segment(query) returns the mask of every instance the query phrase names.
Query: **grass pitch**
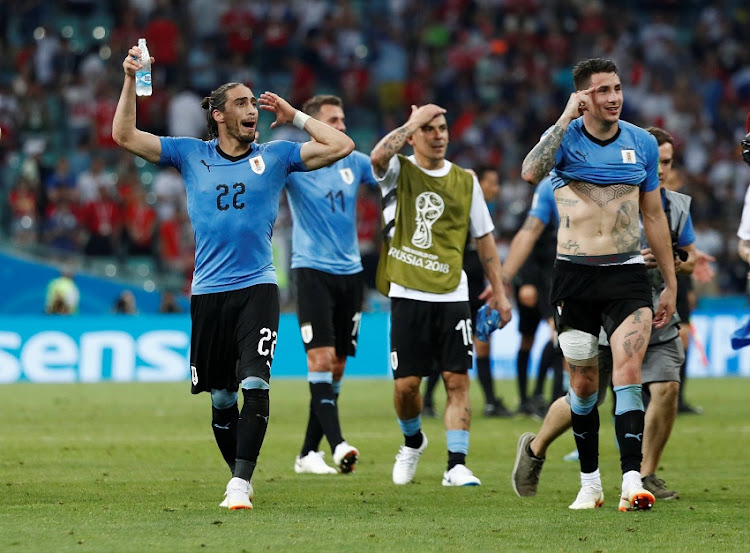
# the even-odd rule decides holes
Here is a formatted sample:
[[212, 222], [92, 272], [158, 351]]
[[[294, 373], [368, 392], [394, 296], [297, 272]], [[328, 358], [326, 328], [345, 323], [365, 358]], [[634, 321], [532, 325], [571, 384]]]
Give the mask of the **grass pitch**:
[[[691, 380], [687, 391], [691, 401], [705, 407], [705, 415], [680, 415], [657, 474], [682, 495], [681, 500], [657, 502], [650, 512], [617, 513], [620, 473], [608, 401], [602, 409], [601, 456], [605, 503], [600, 510], [571, 512], [567, 507], [579, 489], [578, 465], [561, 460], [575, 446], [570, 432], [550, 447], [537, 497], [518, 499], [509, 481], [519, 434], [537, 429], [540, 423], [529, 418], [487, 419], [481, 416], [481, 395], [477, 385], [471, 390], [475, 411], [468, 464], [484, 485], [473, 488], [442, 488], [441, 477], [447, 460], [442, 420], [424, 420], [423, 427], [430, 440], [413, 484], [395, 487], [391, 481], [392, 464], [401, 439], [392, 405], [392, 381], [347, 379], [342, 390], [340, 406], [344, 436], [360, 450], [361, 458], [355, 474], [323, 476], [294, 474], [293, 463], [303, 438], [308, 402], [307, 384], [300, 380], [275, 380], [272, 385], [270, 426], [253, 481], [255, 510], [232, 512], [218, 508], [229, 474], [212, 439], [209, 395], [190, 396], [188, 384], [92, 384], [58, 385], [20, 384], [0, 386], [0, 552], [138, 552], [377, 551], [550, 551], [557, 552], [686, 551], [746, 551], [750, 542], [750, 403], [750, 379]], [[498, 380], [495, 387], [511, 406], [515, 382]]]

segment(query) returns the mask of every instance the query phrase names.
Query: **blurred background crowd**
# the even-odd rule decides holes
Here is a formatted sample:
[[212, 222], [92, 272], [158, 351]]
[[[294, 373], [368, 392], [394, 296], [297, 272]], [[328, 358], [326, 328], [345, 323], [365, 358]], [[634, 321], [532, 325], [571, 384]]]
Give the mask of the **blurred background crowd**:
[[[359, 150], [368, 153], [380, 137], [406, 120], [410, 105], [434, 102], [448, 109], [451, 143], [447, 158], [465, 167], [493, 166], [501, 175], [500, 194], [491, 205], [501, 257], [528, 210], [534, 188], [520, 179], [521, 160], [561, 112], [573, 87], [570, 69], [577, 60], [592, 57], [612, 58], [619, 66], [625, 97], [622, 118], [642, 126], [657, 125], [672, 133], [676, 144], [676, 177], [691, 197], [697, 248], [715, 256], [716, 279], [698, 288], [703, 296], [737, 295], [747, 291], [747, 268], [736, 255], [736, 231], [750, 172], [737, 151], [750, 107], [750, 5], [744, 0], [625, 0], [615, 3], [594, 0], [189, 0], [30, 0], [0, 3], [0, 239], [4, 251], [33, 253], [47, 259], [77, 260], [77, 267], [120, 278], [149, 278], [150, 285], [188, 293], [194, 248], [181, 176], [121, 151], [111, 138], [111, 125], [122, 82], [122, 60], [129, 47], [145, 36], [154, 62], [154, 96], [138, 99], [138, 127], [158, 135], [203, 136], [206, 126], [200, 99], [223, 82], [240, 81], [256, 91], [273, 90], [298, 107], [314, 93], [334, 93], [344, 98], [347, 127]], [[379, 248], [379, 191], [364, 189], [358, 202], [360, 244], [368, 272]], [[288, 265], [291, 219], [283, 205], [275, 229], [276, 261], [284, 298], [289, 306]], [[259, 140], [307, 138], [293, 127], [269, 131], [270, 116], [261, 115]]]

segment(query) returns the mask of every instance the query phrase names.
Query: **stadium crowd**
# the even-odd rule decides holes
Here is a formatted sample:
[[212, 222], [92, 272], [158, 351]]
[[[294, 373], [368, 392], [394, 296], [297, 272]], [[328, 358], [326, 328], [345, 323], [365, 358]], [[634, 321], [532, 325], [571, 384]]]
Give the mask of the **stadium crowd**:
[[[491, 205], [501, 257], [526, 214], [534, 189], [519, 177], [522, 157], [537, 141], [573, 88], [569, 69], [576, 60], [588, 57], [609, 57], [618, 64], [627, 96], [621, 118], [644, 127], [654, 125], [667, 129], [676, 140], [676, 172], [691, 197], [697, 248], [716, 257], [717, 278], [700, 291], [709, 294], [737, 294], [747, 290], [747, 266], [738, 258], [735, 233], [750, 172], [737, 151], [750, 107], [750, 50], [743, 48], [750, 10], [742, 1], [699, 2], [627, 0], [611, 11], [600, 1], [552, 0], [448, 0], [428, 2], [413, 0], [334, 1], [330, 0], [122, 0], [103, 3], [92, 0], [0, 2], [0, 160], [2, 232], [19, 249], [42, 244], [59, 251], [125, 259], [132, 256], [152, 258], [159, 269], [191, 276], [193, 257], [192, 232], [186, 215], [183, 182], [174, 170], [157, 168], [117, 148], [110, 134], [122, 74], [118, 56], [144, 35], [154, 58], [154, 96], [138, 100], [138, 127], [157, 135], [204, 136], [207, 122], [199, 101], [219, 82], [237, 81], [248, 84], [257, 94], [270, 89], [298, 106], [315, 93], [336, 93], [345, 101], [348, 132], [361, 152], [369, 153], [376, 141], [406, 117], [412, 104], [435, 103], [447, 109], [451, 143], [447, 156], [463, 167], [498, 167], [502, 179], [499, 197]], [[380, 210], [377, 190], [363, 190], [359, 199], [359, 232], [365, 270], [373, 270], [379, 239]], [[291, 218], [283, 205], [276, 228], [281, 284], [288, 257]], [[304, 139], [294, 127], [268, 131], [268, 118], [260, 118], [260, 142], [279, 138]]]

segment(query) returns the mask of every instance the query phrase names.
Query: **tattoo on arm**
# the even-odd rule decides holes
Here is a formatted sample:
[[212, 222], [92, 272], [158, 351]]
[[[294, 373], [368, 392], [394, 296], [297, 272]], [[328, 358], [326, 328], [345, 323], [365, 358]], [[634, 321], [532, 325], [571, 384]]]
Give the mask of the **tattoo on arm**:
[[633, 200], [629, 200], [622, 203], [617, 212], [615, 222], [611, 234], [618, 252], [622, 253], [635, 251], [639, 250], [640, 242], [640, 232], [637, 203]]
[[545, 177], [555, 165], [555, 158], [565, 133], [565, 129], [559, 125], [557, 123], [548, 134], [542, 138], [538, 144], [531, 150], [524, 160], [523, 167], [524, 171], [530, 170], [538, 181]]
[[390, 159], [401, 150], [409, 135], [408, 128], [404, 125], [392, 131], [382, 139], [375, 149], [377, 151], [382, 150], [381, 154], [378, 161], [374, 166], [375, 172], [380, 176], [384, 175], [387, 170]]

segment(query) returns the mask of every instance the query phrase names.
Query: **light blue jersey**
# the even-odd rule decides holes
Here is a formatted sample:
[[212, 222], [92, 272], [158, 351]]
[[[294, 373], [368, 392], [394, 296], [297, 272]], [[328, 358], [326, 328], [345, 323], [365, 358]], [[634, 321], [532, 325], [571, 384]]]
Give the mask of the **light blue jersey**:
[[293, 222], [293, 234], [291, 268], [310, 268], [333, 274], [343, 275], [354, 274], [362, 271], [357, 232], [356, 209], [358, 190], [361, 183], [376, 187], [377, 183], [373, 174], [369, 157], [361, 152], [355, 151], [330, 166], [305, 173], [290, 173], [286, 180], [287, 191]]
[[547, 176], [536, 186], [532, 201], [531, 207], [529, 210], [528, 215], [536, 218], [546, 225], [553, 221], [556, 228], [559, 223], [559, 217], [554, 196], [553, 184], [553, 180], [552, 176]]
[[188, 214], [192, 224], [196, 247], [192, 293], [197, 295], [241, 289], [258, 284], [277, 282], [272, 260], [271, 236], [278, 211], [280, 193], [289, 172], [306, 170], [300, 155], [301, 143], [274, 141], [263, 144], [253, 144], [248, 153], [236, 158], [227, 155], [218, 148], [218, 139], [204, 141], [192, 138], [160, 137], [162, 151], [159, 165], [174, 166], [182, 175], [186, 188]]
[[554, 189], [567, 185], [571, 181], [578, 181], [603, 186], [622, 184], [639, 186], [641, 192], [649, 192], [659, 187], [658, 170], [659, 153], [656, 138], [645, 130], [625, 121], [620, 120], [617, 135], [606, 141], [599, 140], [587, 133], [581, 117], [571, 122], [566, 132], [556, 155], [555, 171], [557, 178], [553, 179]]

